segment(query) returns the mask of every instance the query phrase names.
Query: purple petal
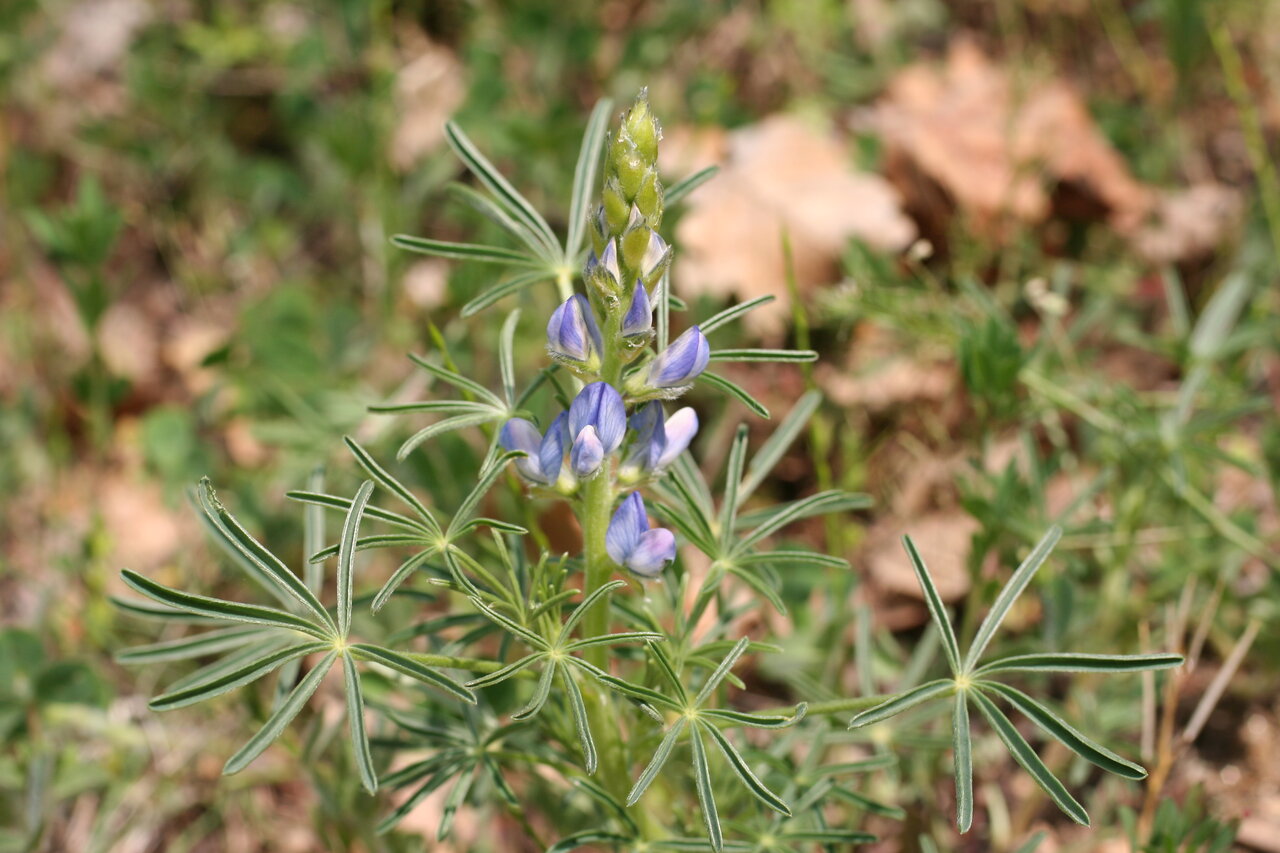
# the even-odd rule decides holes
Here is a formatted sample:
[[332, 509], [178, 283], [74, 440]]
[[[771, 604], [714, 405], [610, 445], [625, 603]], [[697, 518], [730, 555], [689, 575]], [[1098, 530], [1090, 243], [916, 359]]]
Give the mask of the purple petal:
[[667, 442], [664, 423], [664, 416], [661, 404], [656, 401], [651, 401], [642, 407], [631, 417], [629, 425], [633, 433], [632, 445], [627, 457], [626, 464], [647, 472], [654, 469]]
[[600, 467], [605, 455], [604, 450], [594, 426], [586, 425], [574, 440], [570, 452], [570, 464], [574, 474], [580, 477], [586, 477], [595, 473]]
[[660, 388], [684, 385], [690, 382], [705, 369], [709, 361], [710, 350], [708, 341], [697, 326], [693, 326], [680, 336], [651, 362], [648, 374], [648, 383]]
[[612, 278], [614, 283], [620, 282], [621, 278], [616, 242], [614, 239], [610, 239], [599, 256], [598, 263]]
[[652, 327], [652, 308], [648, 294], [642, 282], [637, 279], [630, 306], [623, 320], [622, 327], [623, 336], [632, 336], [646, 332]]
[[518, 471], [527, 478], [541, 482], [545, 481], [539, 460], [539, 453], [542, 437], [534, 424], [523, 418], [514, 418], [507, 421], [502, 428], [499, 435], [499, 442], [507, 451], [522, 451], [528, 455], [515, 462]]
[[602, 337], [589, 301], [582, 294], [575, 294], [558, 307], [552, 315], [547, 327], [548, 345], [553, 352], [580, 361], [586, 361], [594, 351], [602, 350]]
[[650, 239], [641, 263], [642, 274], [648, 278], [664, 259], [668, 251], [668, 246], [656, 231], [650, 231]]
[[638, 544], [642, 536], [649, 528], [647, 516], [641, 496], [638, 492], [632, 492], [622, 502], [612, 517], [606, 533], [606, 549], [612, 560], [620, 565], [626, 565], [628, 559]]
[[653, 467], [661, 469], [670, 464], [686, 449], [697, 432], [699, 425], [696, 413], [691, 407], [685, 407], [672, 414], [665, 422], [665, 442]]
[[538, 460], [542, 475], [547, 483], [553, 483], [558, 479], [562, 465], [568, 436], [566, 424], [568, 414], [562, 411], [552, 422], [542, 440], [538, 450]]
[[665, 566], [675, 558], [676, 551], [674, 534], [670, 530], [663, 528], [654, 528], [642, 534], [636, 546], [625, 563], [626, 567], [638, 575], [651, 578], [659, 575]]
[[606, 454], [612, 453], [620, 445], [625, 433], [626, 423], [625, 405], [620, 394], [606, 382], [595, 382], [584, 387], [571, 404], [569, 415], [569, 431], [571, 435], [578, 435], [584, 426], [591, 425], [595, 427]]

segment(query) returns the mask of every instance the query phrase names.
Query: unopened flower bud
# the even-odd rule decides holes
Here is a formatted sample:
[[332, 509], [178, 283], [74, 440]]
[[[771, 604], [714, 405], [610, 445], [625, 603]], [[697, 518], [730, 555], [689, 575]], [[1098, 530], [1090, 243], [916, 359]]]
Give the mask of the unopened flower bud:
[[581, 294], [575, 294], [558, 307], [551, 317], [547, 327], [548, 351], [557, 359], [571, 361], [592, 370], [597, 370], [603, 348], [602, 337], [592, 308], [587, 298]]

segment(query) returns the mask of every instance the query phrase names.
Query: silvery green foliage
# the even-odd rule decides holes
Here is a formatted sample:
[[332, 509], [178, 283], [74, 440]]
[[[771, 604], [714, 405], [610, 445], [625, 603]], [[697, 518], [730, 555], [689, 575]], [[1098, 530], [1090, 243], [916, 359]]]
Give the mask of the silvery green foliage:
[[[947, 613], [910, 538], [904, 541], [938, 631], [949, 676], [912, 685], [893, 695], [805, 702], [761, 713], [734, 707], [735, 671], [746, 656], [782, 650], [736, 635], [742, 588], [783, 614], [782, 573], [798, 564], [847, 571], [843, 558], [780, 545], [777, 537], [799, 519], [866, 508], [866, 496], [829, 490], [774, 506], [748, 504], [820, 404], [816, 392], [804, 395], [749, 460], [746, 426], [733, 439], [718, 497], [688, 450], [700, 425], [693, 407], [667, 408], [700, 381], [769, 418], [763, 404], [708, 368], [723, 361], [810, 361], [813, 351], [713, 348], [708, 337], [768, 299], [743, 302], [671, 336], [671, 310], [682, 305], [667, 289], [673, 250], [659, 234], [665, 208], [711, 176], [709, 170], [665, 190], [655, 168], [661, 130], [642, 94], [607, 138], [608, 101], [592, 113], [576, 171], [564, 242], [457, 126], [448, 126], [448, 139], [484, 191], [459, 186], [461, 197], [500, 225], [519, 246], [511, 248], [396, 236], [401, 248], [519, 269], [466, 304], [467, 317], [539, 282], [556, 282], [561, 302], [545, 323], [545, 365], [522, 386], [517, 367], [544, 353], [515, 353], [518, 311], [510, 312], [500, 331], [501, 388], [494, 390], [430, 358], [412, 360], [459, 397], [379, 407], [374, 411], [430, 420], [399, 449], [402, 460], [452, 430], [492, 436], [474, 486], [451, 512], [432, 505], [352, 438], [345, 441], [365, 480], [353, 497], [327, 493], [319, 477], [288, 496], [306, 506], [306, 563], [299, 573], [272, 554], [221, 504], [206, 480], [193, 495], [208, 533], [276, 604], [242, 603], [173, 589], [126, 570], [123, 580], [148, 600], [120, 600], [128, 613], [209, 629], [122, 652], [128, 664], [194, 659], [203, 663], [151, 702], [156, 711], [182, 708], [278, 673], [274, 705], [258, 731], [226, 763], [227, 774], [244, 769], [287, 729], [334, 666], [341, 664], [352, 755], [364, 789], [404, 789], [380, 825], [387, 832], [431, 792], [447, 790], [438, 838], [446, 837], [462, 804], [508, 808], [532, 835], [536, 821], [556, 828], [555, 852], [590, 844], [659, 850], [791, 850], [801, 846], [846, 846], [875, 840], [858, 826], [829, 826], [829, 806], [899, 818], [903, 812], [851, 790], [838, 777], [892, 765], [889, 750], [861, 760], [826, 763], [830, 716], [856, 711], [851, 728], [876, 723], [931, 700], [947, 698], [951, 710], [958, 827], [967, 832], [974, 817], [970, 709], [975, 707], [1019, 762], [1069, 817], [1087, 823], [1085, 811], [1040, 759], [997, 703], [1003, 703], [1089, 762], [1133, 780], [1146, 772], [1085, 735], [1004, 678], [1026, 672], [1131, 671], [1175, 666], [1173, 655], [1024, 654], [982, 662], [998, 627], [1059, 536], [1053, 529], [1014, 572], [963, 654]], [[509, 470], [531, 500], [568, 502], [583, 528], [583, 554], [537, 552], [524, 525], [481, 515], [488, 494]], [[359, 554], [371, 548], [396, 552], [399, 567], [369, 596], [356, 593]], [[388, 603], [400, 597], [431, 598], [449, 607], [424, 620], [387, 625]], [[682, 546], [701, 552], [707, 570], [694, 576], [677, 557]], [[323, 603], [324, 565], [336, 557], [335, 602]], [[324, 511], [342, 514], [338, 543], [324, 540]], [[564, 801], [531, 823], [522, 803]], [[741, 738], [744, 727], [772, 733], [772, 748]], [[365, 675], [372, 670], [383, 689], [367, 701]], [[588, 203], [599, 175], [599, 203]]]

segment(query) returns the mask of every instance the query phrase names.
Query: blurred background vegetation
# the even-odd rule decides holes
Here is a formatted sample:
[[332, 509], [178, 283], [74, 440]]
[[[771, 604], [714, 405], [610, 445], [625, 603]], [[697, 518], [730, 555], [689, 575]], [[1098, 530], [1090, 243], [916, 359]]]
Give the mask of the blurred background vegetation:
[[[367, 404], [424, 392], [403, 354], [442, 349], [475, 376], [494, 377], [493, 316], [460, 319], [460, 306], [495, 279], [493, 268], [416, 258], [388, 246], [394, 232], [501, 243], [501, 233], [447, 190], [465, 175], [443, 140], [451, 116], [561, 229], [577, 144], [592, 104], [647, 88], [666, 129], [663, 155], [671, 180], [713, 163], [723, 171], [669, 215], [677, 290], [697, 313], [766, 293], [779, 300], [740, 339], [815, 347], [822, 364], [729, 373], [776, 413], [814, 386], [827, 400], [770, 488], [784, 498], [834, 484], [875, 494], [874, 510], [794, 534], [853, 560], [853, 574], [797, 573], [786, 580], [794, 622], [774, 625], [789, 651], [750, 678], [750, 689], [785, 702], [801, 669], [836, 696], [895, 684], [926, 619], [895, 537], [910, 530], [963, 619], [971, 620], [1009, 559], [1055, 521], [1067, 534], [1034, 602], [1014, 614], [1026, 643], [1090, 651], [1187, 650], [1193, 664], [1168, 681], [1060, 684], [1060, 701], [1159, 771], [1145, 789], [1073, 772], [1100, 830], [1066, 828], [1029, 786], [980, 751], [978, 795], [990, 822], [963, 843], [949, 830], [945, 746], [910, 747], [883, 798], [907, 809], [906, 822], [879, 825], [883, 850], [1000, 850], [1040, 827], [1059, 850], [1201, 850], [1238, 829], [1242, 849], [1280, 851], [1280, 528], [1275, 507], [1280, 480], [1280, 184], [1280, 5], [1270, 0], [779, 0], [739, 3], [644, 0], [330, 0], [7, 0], [0, 7], [0, 673], [0, 850], [262, 851], [423, 848], [413, 829], [432, 826], [432, 799], [392, 837], [372, 838], [376, 816], [349, 779], [324, 719], [243, 775], [224, 780], [218, 768], [262, 703], [237, 699], [160, 716], [145, 709], [158, 672], [121, 668], [112, 652], [155, 635], [110, 606], [122, 566], [210, 592], [238, 581], [201, 537], [185, 491], [205, 473], [277, 551], [301, 560], [300, 512], [281, 498], [322, 462], [342, 485], [356, 481], [339, 439], [346, 432], [387, 451], [416, 425], [365, 415]], [[457, 435], [407, 463], [422, 488], [447, 505], [467, 489], [483, 447]], [[714, 472], [736, 424], [746, 418], [758, 440], [770, 426], [728, 399], [702, 392], [700, 453]], [[509, 829], [472, 809], [458, 819], [457, 848], [515, 850]], [[525, 291], [524, 351], [536, 354], [554, 290]], [[574, 535], [554, 514], [541, 520], [552, 541]]]

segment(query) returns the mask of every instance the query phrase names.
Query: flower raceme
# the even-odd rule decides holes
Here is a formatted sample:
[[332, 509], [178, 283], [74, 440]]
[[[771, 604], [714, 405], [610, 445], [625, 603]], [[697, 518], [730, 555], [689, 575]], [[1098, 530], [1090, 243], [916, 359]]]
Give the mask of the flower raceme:
[[609, 556], [616, 563], [645, 578], [653, 578], [659, 575], [663, 568], [675, 558], [675, 538], [672, 532], [664, 528], [650, 528], [649, 521], [642, 497], [638, 492], [632, 492], [622, 502], [614, 513], [607, 529], [606, 545]]

